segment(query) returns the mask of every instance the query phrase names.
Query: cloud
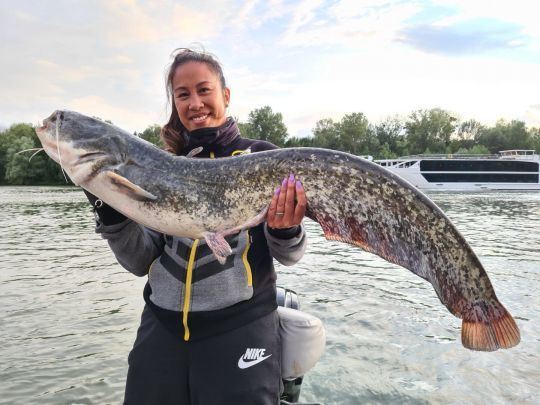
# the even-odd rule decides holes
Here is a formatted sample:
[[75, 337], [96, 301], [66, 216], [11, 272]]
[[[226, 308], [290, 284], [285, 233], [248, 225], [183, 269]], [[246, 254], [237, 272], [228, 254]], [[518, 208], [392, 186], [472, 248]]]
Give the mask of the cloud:
[[290, 47], [307, 46], [332, 46], [356, 48], [379, 47], [392, 40], [405, 21], [421, 11], [417, 1], [401, 1], [397, 0], [360, 2], [348, 0], [343, 0], [330, 4], [315, 0], [308, 0], [299, 5], [291, 22], [280, 41], [281, 45]]
[[135, 129], [142, 130], [153, 123], [159, 122], [163, 122], [163, 117], [160, 117], [156, 112], [135, 110], [120, 104], [113, 104], [102, 97], [95, 95], [89, 95], [75, 98], [68, 101], [65, 106], [66, 109], [74, 110], [90, 116], [95, 116], [105, 120], [111, 120], [116, 125], [130, 132], [134, 131]]
[[512, 49], [522, 46], [526, 43], [527, 39], [522, 32], [520, 26], [502, 21], [479, 19], [448, 25], [418, 25], [404, 28], [399, 31], [399, 41], [427, 52], [454, 54], [470, 54], [487, 53], [495, 50]]
[[276, 71], [268, 72], [255, 72], [247, 66], [241, 66], [228, 71], [228, 77], [229, 85], [231, 89], [231, 104], [230, 111], [232, 115], [237, 116], [242, 120], [246, 120], [249, 112], [255, 109], [269, 104], [273, 109], [283, 107], [282, 102], [283, 97], [291, 94], [296, 87], [294, 81], [295, 77], [292, 73]]
[[469, 1], [471, 0], [431, 0], [432, 6], [439, 6], [453, 8], [456, 12], [450, 16], [440, 20], [440, 24], [453, 24], [461, 22], [482, 19], [504, 21], [510, 24], [514, 24], [521, 27], [524, 34], [532, 37], [536, 37], [540, 36], [540, 26], [538, 23], [537, 14], [532, 10], [536, 10], [537, 4], [536, 0], [521, 0], [503, 1], [481, 0]]
[[294, 6], [292, 2], [287, 2], [284, 0], [268, 0], [264, 1], [256, 0], [247, 0], [238, 6], [237, 10], [233, 8], [231, 17], [227, 23], [236, 33], [241, 33], [249, 31], [253, 32], [270, 21], [282, 18], [291, 14], [294, 10]]

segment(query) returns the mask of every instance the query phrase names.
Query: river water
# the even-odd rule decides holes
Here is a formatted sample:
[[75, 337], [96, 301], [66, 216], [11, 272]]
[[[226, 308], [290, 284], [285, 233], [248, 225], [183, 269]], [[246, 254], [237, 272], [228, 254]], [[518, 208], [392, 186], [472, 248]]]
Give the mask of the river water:
[[[438, 193], [429, 195], [446, 212], [480, 257], [501, 300], [514, 316], [521, 330], [522, 342], [514, 349], [488, 353], [471, 352], [460, 345], [460, 322], [441, 305], [430, 285], [410, 272], [348, 245], [325, 241], [316, 222], [307, 222], [309, 248], [301, 263], [291, 268], [279, 267], [278, 283], [299, 292], [302, 309], [323, 319], [327, 333], [327, 349], [319, 364], [305, 376], [301, 399], [329, 404], [375, 404], [379, 403], [412, 404], [529, 404], [540, 403], [540, 193], [513, 192], [509, 193], [490, 192], [486, 193]], [[128, 354], [134, 339], [143, 305], [142, 290], [145, 280], [131, 275], [119, 266], [103, 240], [93, 233], [93, 218], [82, 191], [73, 188], [35, 187], [0, 187], [0, 404], [118, 404], [122, 402]]]

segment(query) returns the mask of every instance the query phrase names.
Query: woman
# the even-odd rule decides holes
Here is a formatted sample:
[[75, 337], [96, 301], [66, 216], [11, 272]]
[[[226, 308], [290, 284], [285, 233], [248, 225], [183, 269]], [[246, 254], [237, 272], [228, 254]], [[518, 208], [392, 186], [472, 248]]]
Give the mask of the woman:
[[[106, 239], [121, 265], [138, 276], [149, 276], [144, 292], [146, 304], [134, 346], [130, 354], [124, 404], [278, 404], [281, 387], [278, 318], [276, 311], [274, 258], [286, 265], [293, 265], [303, 256], [306, 242], [302, 221], [305, 213], [306, 199], [302, 185], [292, 174], [283, 180], [270, 201], [266, 222], [226, 239], [234, 250], [223, 265], [218, 262], [204, 241], [159, 234], [131, 221], [89, 194], [89, 198], [96, 208], [97, 230]], [[277, 148], [269, 142], [242, 138], [234, 120], [225, 116], [230, 97], [220, 65], [211, 55], [181, 48], [176, 53], [167, 75], [167, 90], [172, 109], [169, 121], [162, 130], [162, 137], [169, 152], [201, 158], [216, 158]]]

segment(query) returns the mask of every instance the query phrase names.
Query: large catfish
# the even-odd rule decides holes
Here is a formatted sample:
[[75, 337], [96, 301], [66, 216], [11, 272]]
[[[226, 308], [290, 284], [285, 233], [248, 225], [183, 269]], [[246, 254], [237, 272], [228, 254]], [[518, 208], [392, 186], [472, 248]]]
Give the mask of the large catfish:
[[73, 182], [94, 194], [113, 207], [138, 223], [167, 234], [192, 238], [205, 238], [218, 258], [222, 261], [231, 251], [223, 236], [263, 221], [276, 185], [286, 176], [293, 173], [302, 179], [308, 202], [307, 216], [320, 224], [327, 239], [350, 243], [408, 269], [432, 284], [439, 298], [452, 314], [463, 319], [462, 342], [465, 347], [475, 350], [490, 351], [515, 346], [520, 341], [520, 333], [512, 317], [498, 300], [491, 283], [481, 263], [466, 241], [441, 210], [427, 197], [407, 182], [376, 164], [347, 153], [315, 148], [296, 148], [275, 150], [219, 159], [200, 159], [174, 156], [112, 125], [71, 111], [57, 111], [47, 119], [37, 133], [47, 154], [62, 166]]

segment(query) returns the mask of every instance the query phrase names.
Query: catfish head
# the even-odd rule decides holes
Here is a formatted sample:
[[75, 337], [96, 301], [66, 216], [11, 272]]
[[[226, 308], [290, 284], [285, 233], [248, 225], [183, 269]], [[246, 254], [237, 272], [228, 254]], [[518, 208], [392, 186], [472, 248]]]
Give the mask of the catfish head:
[[104, 167], [110, 170], [126, 161], [126, 154], [125, 135], [122, 130], [97, 119], [93, 118], [71, 111], [55, 111], [51, 116], [44, 120], [43, 125], [35, 130], [46, 153], [61, 166], [75, 184], [83, 186], [94, 178]]
[[[83, 187], [117, 208], [132, 200], [139, 201], [156, 200], [155, 196], [133, 183], [120, 173], [124, 172], [127, 166], [137, 166], [133, 156], [129, 156], [129, 146], [127, 140], [135, 137], [121, 129], [98, 119], [89, 117], [72, 111], [65, 111], [58, 110], [42, 122], [43, 126], [36, 129], [37, 134], [46, 153], [61, 166], [75, 185]], [[145, 141], [137, 138], [140, 143], [149, 144]]]

